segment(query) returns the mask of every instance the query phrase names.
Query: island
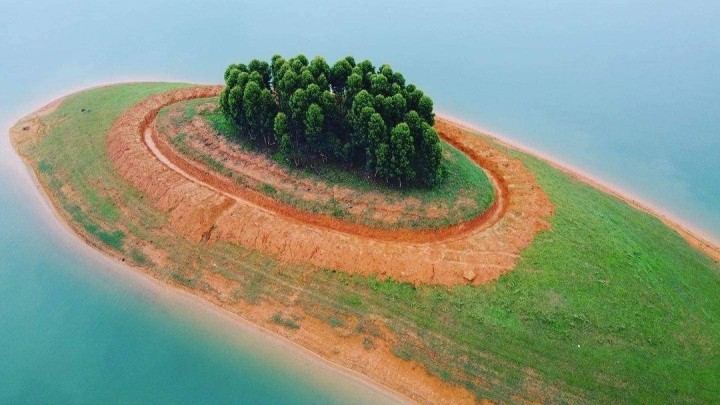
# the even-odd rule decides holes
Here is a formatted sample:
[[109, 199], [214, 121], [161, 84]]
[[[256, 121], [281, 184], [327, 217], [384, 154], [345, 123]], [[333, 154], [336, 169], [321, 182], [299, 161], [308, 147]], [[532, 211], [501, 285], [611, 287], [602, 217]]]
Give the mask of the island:
[[65, 97], [20, 120], [11, 130], [11, 140], [60, 216], [79, 235], [101, 251], [175, 288], [183, 289], [412, 400], [424, 403], [541, 402], [711, 400], [718, 396], [717, 375], [720, 329], [710, 320], [720, 309], [718, 290], [720, 249], [672, 220], [562, 166], [435, 113], [432, 99], [390, 66], [345, 57], [331, 65], [321, 57], [275, 57], [229, 65], [222, 85], [196, 85], [184, 83], [123, 83], [92, 88]]

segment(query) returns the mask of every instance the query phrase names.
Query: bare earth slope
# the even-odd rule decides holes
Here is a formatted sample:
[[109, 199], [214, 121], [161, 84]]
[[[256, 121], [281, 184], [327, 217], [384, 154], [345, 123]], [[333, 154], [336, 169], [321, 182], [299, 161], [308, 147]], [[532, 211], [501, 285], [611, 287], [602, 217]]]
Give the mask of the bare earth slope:
[[316, 265], [364, 275], [375, 274], [413, 283], [448, 284], [489, 282], [513, 268], [521, 250], [529, 245], [537, 232], [548, 227], [545, 218], [552, 214], [552, 207], [546, 195], [536, 184], [533, 175], [518, 160], [510, 158], [479, 138], [469, 136], [446, 122], [439, 122], [438, 127], [441, 137], [466, 154], [488, 172], [496, 187], [496, 201], [486, 213], [466, 223], [431, 231], [396, 230], [373, 228], [295, 209], [256, 192], [241, 188], [229, 180], [208, 172], [184, 158], [159, 136], [153, 124], [158, 111], [163, 107], [183, 100], [216, 96], [221, 90], [222, 86], [203, 86], [176, 90], [148, 98], [124, 113], [114, 124], [107, 139], [109, 154], [119, 173], [150, 198], [157, 208], [169, 214], [169, 224], [176, 231], [197, 242], [226, 240], [278, 257], [281, 261]]

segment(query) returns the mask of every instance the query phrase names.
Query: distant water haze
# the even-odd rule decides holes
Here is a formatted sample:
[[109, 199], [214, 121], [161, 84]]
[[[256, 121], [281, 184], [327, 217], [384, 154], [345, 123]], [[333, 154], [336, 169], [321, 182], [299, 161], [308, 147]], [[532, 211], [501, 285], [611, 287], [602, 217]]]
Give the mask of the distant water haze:
[[[487, 1], [448, 2], [410, 1], [336, 4], [328, 1], [300, 2], [168, 2], [151, 4], [134, 0], [107, 4], [85, 1], [13, 2], [0, 0], [0, 119], [4, 132], [19, 116], [68, 91], [108, 81], [154, 79], [218, 83], [227, 64], [261, 58], [268, 60], [274, 52], [289, 56], [300, 53], [325, 56], [330, 63], [347, 54], [379, 63], [388, 62], [433, 97], [437, 110], [490, 129], [612, 183], [682, 219], [716, 240], [720, 239], [720, 26], [720, 1]], [[190, 328], [190, 323], [171, 316], [175, 326], [144, 319], [153, 304], [130, 304], [122, 285], [97, 288], [90, 263], [72, 258], [36, 220], [27, 220], [35, 208], [23, 205], [21, 186], [7, 179], [7, 163], [0, 164], [0, 253], [0, 330], [1, 354], [15, 356], [10, 363], [0, 361], [0, 378], [10, 374], [7, 364], [26, 369], [25, 377], [44, 367], [32, 347], [65, 348], [83, 327], [71, 322], [87, 296], [96, 296], [97, 310], [84, 314], [98, 319], [117, 317], [114, 299], [140, 313], [121, 322], [135, 332], [150, 328], [182, 353], [182, 342], [166, 336], [159, 328]], [[226, 353], [212, 354], [202, 366], [227, 378], [236, 370], [220, 361]], [[120, 357], [141, 368], [142, 341], [134, 339]], [[76, 383], [68, 373], [59, 373], [66, 381], [43, 381], [42, 388], [62, 391]], [[83, 358], [82, 365], [98, 372], [116, 360]], [[113, 342], [113, 328], [99, 327], [97, 341]], [[6, 138], [0, 144], [4, 162], [12, 156]], [[40, 333], [48, 323], [57, 327], [47, 336]], [[38, 330], [16, 331], [17, 325]], [[0, 400], [7, 385], [0, 382]], [[307, 386], [312, 393], [324, 390]]]
[[161, 78], [220, 83], [225, 65], [255, 57], [269, 59], [273, 53], [323, 55], [331, 62], [347, 53], [379, 63], [389, 62], [434, 97], [437, 109], [493, 130], [548, 153], [626, 189], [676, 215], [720, 240], [720, 73], [720, 1], [502, 1], [432, 2], [420, 1], [344, 3], [320, 1], [291, 4], [284, 2], [170, 2], [150, 4], [134, 0], [107, 4], [87, 1], [57, 2], [5, 2], [0, 20], [3, 119], [25, 111], [30, 105], [67, 89], [113, 79]]

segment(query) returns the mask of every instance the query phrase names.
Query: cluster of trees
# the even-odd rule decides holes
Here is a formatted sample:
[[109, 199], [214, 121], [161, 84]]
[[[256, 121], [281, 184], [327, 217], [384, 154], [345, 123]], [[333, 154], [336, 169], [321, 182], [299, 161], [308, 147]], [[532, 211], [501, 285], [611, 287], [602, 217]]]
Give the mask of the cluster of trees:
[[220, 102], [223, 113], [236, 126], [238, 135], [254, 143], [277, 151], [281, 158], [298, 166], [320, 161], [338, 163], [366, 170], [373, 175], [401, 186], [411, 184], [434, 185], [443, 174], [442, 149], [438, 135], [432, 127], [434, 123], [433, 101], [413, 84], [406, 85], [404, 77], [386, 64], [377, 69], [367, 60], [357, 63], [351, 56], [341, 59], [331, 66], [320, 56], [310, 61], [302, 54], [288, 60], [276, 54], [269, 63], [253, 59], [249, 64], [232, 64], [225, 71], [226, 87], [222, 93]]

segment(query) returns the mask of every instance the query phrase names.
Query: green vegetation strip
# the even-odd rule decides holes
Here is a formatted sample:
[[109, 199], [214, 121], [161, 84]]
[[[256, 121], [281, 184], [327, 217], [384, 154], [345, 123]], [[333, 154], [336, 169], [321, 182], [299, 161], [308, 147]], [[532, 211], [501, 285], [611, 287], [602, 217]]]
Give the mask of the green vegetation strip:
[[[394, 351], [403, 358], [417, 360], [439, 377], [465, 386], [482, 398], [510, 402], [523, 398], [552, 402], [641, 403], [720, 402], [720, 323], [715, 319], [720, 312], [720, 266], [692, 248], [676, 233], [655, 218], [562, 173], [540, 160], [513, 151], [534, 173], [556, 208], [551, 230], [539, 234], [533, 244], [523, 252], [517, 268], [489, 286], [419, 287], [371, 277], [351, 276], [329, 269], [310, 274], [308, 266], [287, 266], [239, 246], [221, 243], [202, 247], [157, 230], [166, 219], [116, 175], [106, 155], [105, 134], [119, 113], [148, 95], [179, 86], [170, 84], [126, 84], [86, 91], [69, 97], [60, 108], [43, 120], [53, 128], [40, 142], [24, 146], [20, 152], [33, 158], [41, 180], [61, 203], [61, 207], [91, 235], [114, 249], [127, 252], [129, 240], [142, 240], [166, 250], [169, 265], [147, 264], [148, 272], [202, 291], [213, 291], [200, 277], [200, 269], [213, 269], [237, 284], [231, 299], [257, 303], [266, 297], [296, 306], [338, 328], [351, 316], [368, 325], [380, 317], [398, 336]], [[373, 341], [377, 332], [364, 326], [351, 331]], [[111, 235], [118, 230], [126, 236], [101, 238], [99, 231]], [[301, 329], [303, 321], [291, 321]]]

